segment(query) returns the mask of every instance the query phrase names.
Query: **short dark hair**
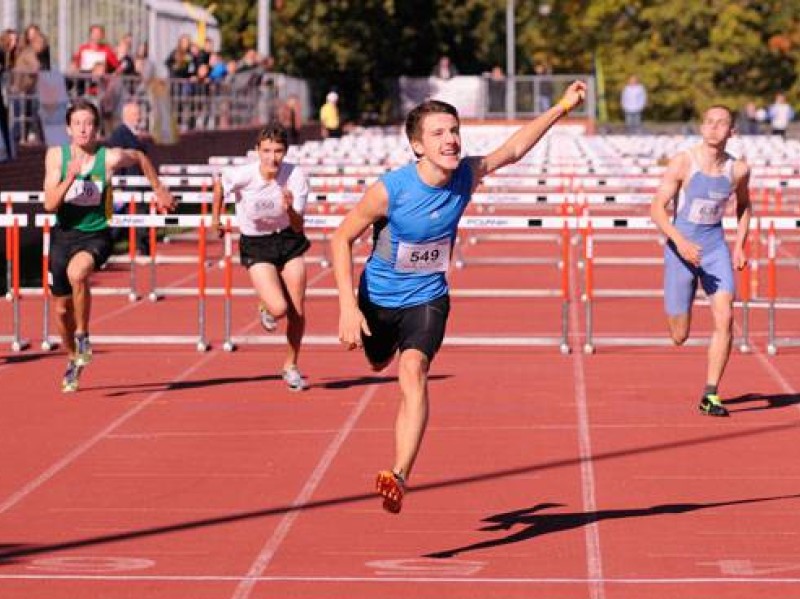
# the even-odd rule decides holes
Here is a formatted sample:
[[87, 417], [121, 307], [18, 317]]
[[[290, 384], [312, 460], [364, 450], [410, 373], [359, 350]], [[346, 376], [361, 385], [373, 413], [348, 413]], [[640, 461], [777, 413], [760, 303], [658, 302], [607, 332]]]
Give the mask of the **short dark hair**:
[[98, 108], [91, 102], [83, 98], [78, 98], [69, 105], [66, 112], [66, 123], [69, 127], [71, 123], [71, 117], [73, 113], [83, 110], [91, 112], [94, 118], [95, 125], [99, 125], [100, 121], [100, 116]]
[[265, 140], [276, 142], [282, 145], [286, 148], [288, 148], [288, 133], [285, 127], [276, 122], [271, 122], [262, 129], [259, 134], [256, 141], [256, 147], [260, 146], [260, 143]]
[[731, 122], [733, 125], [735, 122], [735, 116], [733, 110], [728, 106], [724, 104], [720, 103], [716, 103], [707, 107], [703, 113], [703, 117], [708, 112], [713, 109], [721, 109], [727, 112]]
[[405, 127], [405, 131], [409, 142], [420, 139], [422, 131], [422, 122], [427, 115], [434, 114], [449, 114], [456, 118], [460, 125], [460, 120], [457, 109], [451, 104], [438, 100], [428, 100], [423, 102], [410, 111], [406, 118]]

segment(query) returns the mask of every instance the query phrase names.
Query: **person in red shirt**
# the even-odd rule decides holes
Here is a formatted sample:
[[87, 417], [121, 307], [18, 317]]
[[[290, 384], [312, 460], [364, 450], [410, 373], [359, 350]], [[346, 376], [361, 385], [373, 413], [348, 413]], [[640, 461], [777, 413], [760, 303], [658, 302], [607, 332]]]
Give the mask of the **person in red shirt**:
[[73, 57], [73, 67], [78, 71], [82, 73], [91, 73], [94, 67], [99, 63], [104, 65], [106, 73], [113, 73], [119, 68], [120, 64], [119, 60], [112, 47], [105, 43], [105, 30], [103, 26], [94, 24], [90, 26], [89, 33], [89, 40], [80, 46]]

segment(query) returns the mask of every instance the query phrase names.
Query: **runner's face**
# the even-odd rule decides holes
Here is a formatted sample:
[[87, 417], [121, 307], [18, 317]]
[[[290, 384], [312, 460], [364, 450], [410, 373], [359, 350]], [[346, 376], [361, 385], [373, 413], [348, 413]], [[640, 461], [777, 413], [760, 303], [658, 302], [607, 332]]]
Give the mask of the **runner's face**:
[[257, 148], [260, 163], [262, 171], [271, 174], [276, 174], [285, 157], [287, 149], [283, 144], [276, 141], [266, 139], [261, 141]]
[[70, 124], [67, 129], [73, 143], [79, 146], [86, 146], [94, 142], [97, 134], [97, 126], [92, 112], [88, 110], [77, 110], [70, 116]]
[[458, 119], [449, 114], [441, 113], [435, 113], [425, 116], [422, 125], [421, 139], [413, 141], [414, 149], [418, 154], [443, 170], [453, 170], [458, 167], [460, 159], [461, 141], [459, 123]]
[[714, 146], [724, 146], [733, 133], [733, 128], [730, 115], [727, 110], [720, 108], [712, 108], [705, 113], [703, 121], [701, 125], [701, 134], [705, 143]]

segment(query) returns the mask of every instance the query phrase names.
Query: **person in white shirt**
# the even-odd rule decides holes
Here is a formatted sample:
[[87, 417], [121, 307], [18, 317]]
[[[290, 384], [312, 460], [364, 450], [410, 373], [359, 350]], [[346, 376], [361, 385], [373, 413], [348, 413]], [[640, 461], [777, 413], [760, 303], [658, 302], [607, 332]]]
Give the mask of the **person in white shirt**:
[[248, 270], [252, 283], [261, 302], [261, 325], [270, 332], [276, 329], [276, 319], [286, 316], [288, 349], [283, 368], [283, 378], [291, 391], [301, 391], [307, 387], [297, 363], [305, 328], [304, 304], [306, 289], [306, 270], [303, 255], [311, 245], [304, 233], [303, 216], [309, 189], [305, 175], [297, 166], [284, 162], [288, 146], [288, 135], [286, 130], [278, 124], [270, 124], [260, 132], [255, 145], [258, 161], [223, 169], [219, 178], [214, 182], [212, 217], [212, 224], [222, 235], [224, 223], [220, 218], [225, 197], [233, 198], [240, 235], [240, 263]]
[[635, 134], [641, 132], [642, 115], [647, 103], [647, 94], [645, 88], [638, 80], [636, 76], [631, 76], [622, 91], [620, 101], [625, 118], [626, 127], [629, 133]]
[[789, 124], [794, 119], [794, 111], [791, 105], [787, 103], [784, 93], [778, 93], [775, 98], [775, 102], [769, 107], [768, 112], [770, 123], [770, 127], [772, 135], [779, 135], [784, 138]]

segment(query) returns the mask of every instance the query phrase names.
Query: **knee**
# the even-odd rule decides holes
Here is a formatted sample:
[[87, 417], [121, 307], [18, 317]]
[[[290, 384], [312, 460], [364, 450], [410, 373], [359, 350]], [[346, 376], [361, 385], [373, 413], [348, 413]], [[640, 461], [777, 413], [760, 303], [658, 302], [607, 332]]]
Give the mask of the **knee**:
[[66, 317], [71, 311], [71, 303], [62, 299], [57, 299], [54, 303], [53, 308], [54, 313], [57, 318], [62, 319]]
[[427, 374], [429, 365], [428, 358], [422, 353], [415, 350], [411, 350], [402, 353], [399, 367], [402, 373], [415, 378], [421, 377]]
[[671, 339], [674, 345], [678, 346], [682, 346], [686, 342], [688, 338], [688, 331], [683, 330], [681, 331], [677, 331], [673, 330], [671, 333]]
[[285, 317], [287, 314], [288, 308], [288, 304], [284, 301], [277, 302], [271, 302], [266, 305], [267, 309], [269, 313], [273, 318], [278, 319]]
[[78, 267], [70, 267], [67, 271], [67, 277], [71, 286], [75, 289], [76, 288], [80, 288], [86, 285], [88, 278], [89, 273], [85, 269]]

